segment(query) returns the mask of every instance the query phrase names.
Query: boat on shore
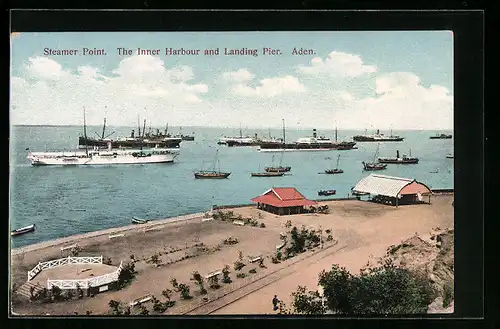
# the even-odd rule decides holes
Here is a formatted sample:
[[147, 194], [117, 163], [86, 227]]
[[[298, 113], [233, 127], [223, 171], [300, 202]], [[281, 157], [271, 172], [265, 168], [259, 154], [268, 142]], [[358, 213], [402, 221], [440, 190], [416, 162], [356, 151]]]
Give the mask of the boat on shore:
[[318, 195], [321, 196], [327, 196], [334, 195], [336, 194], [336, 190], [320, 190], [319, 192], [318, 190]]
[[150, 221], [148, 220], [139, 218], [134, 216], [133, 218], [132, 216], [131, 222], [134, 224], [144, 224]]
[[436, 134], [435, 136], [431, 136], [428, 138], [433, 139], [451, 139], [452, 137], [452, 135], [450, 134], [446, 134], [440, 133], [442, 134]]
[[31, 225], [17, 229], [11, 231], [11, 236], [16, 236], [31, 232], [32, 232], [35, 230], [36, 226], [37, 225], [33, 224]]
[[371, 135], [367, 135], [365, 131], [365, 135], [357, 135], [353, 137], [353, 141], [358, 142], [396, 142], [403, 141], [405, 137], [401, 137], [396, 135], [392, 135], [392, 129], [390, 136], [385, 136], [384, 134], [380, 134], [380, 131], [377, 129], [376, 133]]
[[224, 172], [220, 170], [220, 163], [218, 159], [218, 149], [216, 152], [215, 160], [214, 158], [213, 164], [210, 170], [200, 170], [194, 173], [195, 179], [223, 179], [228, 178], [231, 173], [232, 172]]
[[419, 160], [419, 159], [415, 157], [411, 157], [411, 149], [410, 152], [410, 156], [405, 155], [404, 153], [402, 157], [400, 157], [399, 149], [396, 152], [396, 157], [379, 157], [378, 160], [379, 163], [396, 164], [418, 164]]

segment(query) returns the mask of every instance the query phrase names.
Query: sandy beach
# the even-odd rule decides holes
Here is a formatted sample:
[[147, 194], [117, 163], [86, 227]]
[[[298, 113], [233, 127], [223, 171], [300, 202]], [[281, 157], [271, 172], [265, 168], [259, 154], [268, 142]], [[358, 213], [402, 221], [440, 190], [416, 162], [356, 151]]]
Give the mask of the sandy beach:
[[[266, 228], [235, 225], [231, 222], [217, 220], [203, 221], [203, 214], [188, 215], [174, 221], [170, 219], [97, 232], [42, 243], [12, 250], [11, 279], [15, 290], [26, 281], [27, 271], [34, 267], [38, 262], [67, 256], [67, 251], [61, 252], [61, 247], [76, 243], [81, 249], [79, 256], [102, 256], [111, 259], [113, 266], [130, 261], [132, 254], [137, 261], [135, 265], [138, 272], [132, 284], [121, 290], [102, 293], [91, 298], [46, 304], [22, 302], [14, 306], [14, 312], [29, 315], [57, 315], [84, 314], [87, 310], [95, 314], [107, 314], [109, 301], [113, 299], [126, 303], [150, 293], [160, 299], [162, 290], [172, 287], [169, 280], [176, 278], [179, 283], [189, 284], [194, 298], [189, 301], [180, 300], [178, 293], [172, 295], [177, 304], [168, 310], [167, 314], [263, 314], [272, 313], [271, 299], [275, 294], [286, 303], [290, 303], [290, 294], [301, 284], [312, 290], [317, 288], [318, 273], [334, 264], [339, 264], [356, 274], [370, 258], [381, 256], [390, 245], [396, 244], [416, 233], [425, 234], [435, 227], [453, 227], [453, 194], [434, 195], [431, 205], [425, 204], [395, 207], [356, 200], [328, 201], [320, 203], [329, 206], [331, 214], [306, 214], [286, 216], [278, 216], [249, 207], [225, 209], [245, 218], [253, 217]], [[279, 264], [272, 264], [270, 258], [280, 241], [280, 233], [286, 230], [284, 226], [289, 219], [296, 227], [330, 229], [338, 245], [322, 250], [309, 251]], [[198, 271], [204, 276], [210, 272], [222, 269], [226, 264], [230, 266], [233, 283], [224, 285], [218, 292], [209, 288], [209, 302], [206, 306], [195, 308], [201, 299], [198, 289], [190, 278], [193, 271]], [[243, 254], [246, 266], [243, 271], [247, 273], [247, 277], [243, 279], [236, 278], [232, 265], [238, 258], [239, 251]], [[161, 253], [162, 264], [159, 268], [145, 261], [156, 253]], [[265, 270], [249, 262], [249, 257], [262, 256], [265, 260]], [[229, 237], [237, 238], [239, 243], [227, 246], [221, 242]], [[124, 234], [111, 240], [108, 235]], [[248, 273], [254, 267], [256, 273]]]

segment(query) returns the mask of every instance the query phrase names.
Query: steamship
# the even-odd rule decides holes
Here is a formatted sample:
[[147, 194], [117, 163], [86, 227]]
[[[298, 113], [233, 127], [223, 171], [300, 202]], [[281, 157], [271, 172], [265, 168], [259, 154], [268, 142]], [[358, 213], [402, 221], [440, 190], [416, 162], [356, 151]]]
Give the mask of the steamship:
[[403, 141], [405, 137], [401, 137], [396, 135], [392, 135], [392, 130], [390, 136], [385, 136], [384, 134], [380, 134], [379, 130], [377, 128], [376, 134], [370, 135], [361, 135], [357, 135], [353, 137], [353, 141], [360, 142], [391, 142]]

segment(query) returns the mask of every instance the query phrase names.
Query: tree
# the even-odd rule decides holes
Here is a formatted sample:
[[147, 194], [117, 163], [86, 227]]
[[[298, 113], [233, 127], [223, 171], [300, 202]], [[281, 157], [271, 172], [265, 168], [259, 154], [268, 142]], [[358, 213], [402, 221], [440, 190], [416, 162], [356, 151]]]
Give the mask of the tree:
[[306, 287], [300, 286], [297, 289], [297, 291], [292, 293], [293, 301], [293, 307], [296, 313], [310, 315], [318, 315], [325, 314], [326, 310], [324, 303], [323, 298], [318, 291], [312, 291], [306, 292]]
[[149, 311], [144, 305], [140, 304], [139, 307], [140, 310], [139, 315], [149, 315]]
[[225, 265], [222, 271], [223, 277], [222, 282], [226, 283], [230, 283], [233, 281], [230, 279], [229, 272], [230, 274], [229, 265]]
[[172, 290], [168, 289], [166, 289], [162, 291], [162, 295], [166, 298], [167, 301], [170, 301], [171, 300]]
[[407, 314], [426, 313], [428, 304], [432, 302], [434, 294], [430, 281], [419, 274], [406, 269], [398, 268], [389, 263], [377, 267], [364, 272], [359, 276], [354, 276], [344, 269], [334, 264], [329, 272], [322, 271], [319, 276], [319, 284], [323, 287], [325, 300], [327, 308], [338, 314], [356, 315], [365, 314]]
[[122, 267], [122, 269], [119, 274], [118, 281], [118, 288], [122, 288], [134, 278], [136, 273], [135, 268], [135, 264], [132, 262], [131, 262], [124, 264]]
[[112, 311], [112, 314], [115, 315], [120, 315], [123, 313], [121, 309], [121, 303], [118, 301], [114, 300], [110, 300], [108, 304]]
[[211, 276], [209, 279], [210, 288], [215, 289], [216, 289], [220, 288], [219, 279], [217, 275], [213, 275], [215, 276]]
[[200, 294], [205, 295], [203, 294], [207, 294], [207, 290], [204, 287], [204, 282], [203, 278], [198, 271], [194, 271], [192, 275], [192, 280], [194, 280], [198, 286], [199, 288]]
[[189, 285], [183, 284], [179, 284], [179, 289], [181, 296], [182, 299], [189, 300], [187, 299], [192, 299], [192, 297], [190, 294], [190, 289]]

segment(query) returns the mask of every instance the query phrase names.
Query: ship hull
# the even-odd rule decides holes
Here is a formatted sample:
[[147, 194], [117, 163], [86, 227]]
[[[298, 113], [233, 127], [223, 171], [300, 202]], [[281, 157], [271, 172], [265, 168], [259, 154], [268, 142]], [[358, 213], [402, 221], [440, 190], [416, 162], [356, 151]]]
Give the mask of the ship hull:
[[377, 138], [366, 136], [354, 136], [353, 139], [354, 141], [359, 142], [396, 142], [403, 141], [404, 139], [404, 137], [390, 138], [391, 137], [385, 138]]
[[52, 157], [54, 158], [46, 157], [28, 156], [28, 159], [33, 166], [46, 166], [55, 165], [70, 166], [93, 165], [106, 165], [129, 164], [148, 164], [173, 163], [176, 156], [175, 154], [168, 154], [166, 155], [153, 155], [141, 157], [127, 156], [121, 156], [119, 155], [115, 157], [111, 156], [83, 156]]
[[389, 159], [379, 158], [378, 161], [379, 163], [390, 164], [418, 164], [419, 160], [420, 159]]
[[340, 144], [330, 143], [303, 143], [281, 144], [275, 143], [261, 144], [259, 151], [264, 152], [272, 152], [295, 151], [320, 151], [343, 150], [348, 150], [353, 149], [356, 143], [352, 142]]
[[136, 140], [116, 140], [110, 141], [102, 140], [98, 140], [90, 138], [85, 139], [84, 137], [79, 137], [79, 148], [84, 148], [88, 147], [91, 148], [96, 147], [103, 148], [107, 148], [110, 146], [107, 144], [111, 142], [111, 148], [132, 148], [149, 147], [172, 148], [180, 148], [181, 138], [173, 138], [165, 140], [150, 140], [146, 141]]
[[230, 173], [216, 174], [217, 175], [204, 174], [194, 173], [195, 179], [225, 179], [229, 177]]

